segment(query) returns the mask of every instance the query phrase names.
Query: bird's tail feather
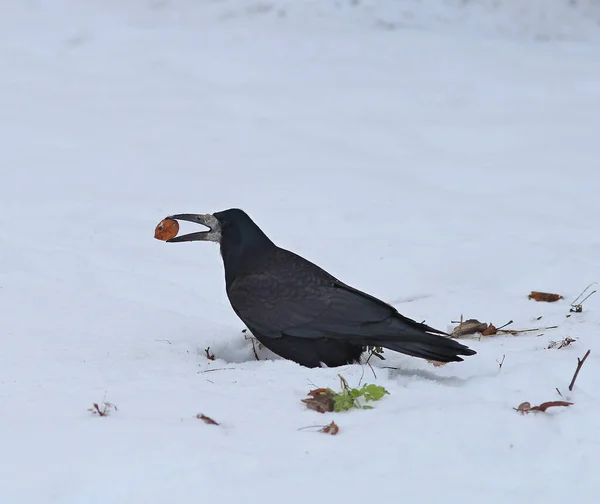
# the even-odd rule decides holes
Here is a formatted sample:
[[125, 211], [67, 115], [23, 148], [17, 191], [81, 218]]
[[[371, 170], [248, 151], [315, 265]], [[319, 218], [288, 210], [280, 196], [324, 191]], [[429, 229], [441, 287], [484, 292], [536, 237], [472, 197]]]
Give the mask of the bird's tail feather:
[[464, 360], [460, 356], [465, 356], [476, 355], [475, 351], [460, 343], [450, 338], [426, 333], [421, 333], [415, 339], [407, 338], [400, 340], [388, 341], [390, 340], [378, 341], [375, 344], [394, 351], [429, 360], [433, 360], [441, 362], [458, 362]]

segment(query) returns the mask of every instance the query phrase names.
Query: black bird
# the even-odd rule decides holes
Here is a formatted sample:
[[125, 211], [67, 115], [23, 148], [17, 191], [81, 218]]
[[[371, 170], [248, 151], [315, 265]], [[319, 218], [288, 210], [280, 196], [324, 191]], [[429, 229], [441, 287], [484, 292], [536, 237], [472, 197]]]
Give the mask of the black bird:
[[359, 362], [367, 346], [379, 346], [415, 357], [443, 362], [462, 361], [460, 355], [469, 356], [476, 352], [450, 338], [443, 332], [403, 316], [395, 308], [372, 296], [347, 285], [319, 267], [294, 253], [276, 246], [245, 212], [239, 209], [230, 209], [212, 214], [172, 214], [171, 219], [189, 221], [207, 226], [209, 230], [172, 238], [167, 242], [212, 241], [219, 243], [224, 266], [227, 294], [234, 311], [258, 340], [275, 354], [307, 367], [327, 366], [332, 367]]

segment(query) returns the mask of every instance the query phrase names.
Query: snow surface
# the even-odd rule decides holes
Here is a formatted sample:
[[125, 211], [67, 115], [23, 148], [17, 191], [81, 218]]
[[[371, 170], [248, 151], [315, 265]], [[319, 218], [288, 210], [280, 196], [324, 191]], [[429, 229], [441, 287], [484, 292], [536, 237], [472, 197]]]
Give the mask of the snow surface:
[[[300, 2], [89, 0], [20, 1], [0, 5], [0, 113], [2, 189], [0, 221], [0, 454], [0, 503], [361, 502], [592, 502], [598, 495], [600, 384], [600, 296], [589, 298], [582, 313], [567, 317], [570, 301], [589, 283], [600, 279], [600, 172], [600, 6], [597, 1], [428, 1]], [[518, 329], [557, 325], [558, 329], [469, 341], [477, 356], [441, 367], [388, 351], [373, 373], [362, 366], [309, 370], [262, 352], [258, 363], [225, 296], [222, 264], [215, 244], [165, 244], [152, 239], [155, 223], [170, 213], [217, 211], [231, 207], [243, 207], [276, 243], [304, 255], [343, 280], [395, 305], [403, 314], [447, 330], [460, 315]], [[371, 410], [320, 415], [300, 403], [313, 386], [338, 387], [338, 372], [354, 386], [361, 380], [385, 386], [390, 393]], [[520, 403], [560, 399], [556, 387], [574, 406], [525, 417], [512, 410]], [[527, 300], [531, 289], [562, 293], [566, 300], [548, 305]], [[87, 409], [104, 398], [119, 407], [109, 417], [93, 416]], [[333, 421], [341, 427], [336, 437], [298, 428]], [[567, 388], [578, 360], [592, 348], [572, 393]], [[578, 340], [567, 348], [547, 350], [548, 343], [569, 336]], [[207, 414], [222, 424], [209, 427], [194, 416]], [[217, 357], [211, 362], [204, 356], [207, 346]]]

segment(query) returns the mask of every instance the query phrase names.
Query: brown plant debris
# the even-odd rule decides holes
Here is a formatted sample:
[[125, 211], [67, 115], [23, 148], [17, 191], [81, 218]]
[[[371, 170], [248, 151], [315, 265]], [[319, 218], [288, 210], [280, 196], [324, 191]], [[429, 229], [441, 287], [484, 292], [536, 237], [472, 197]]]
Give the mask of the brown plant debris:
[[255, 359], [255, 360], [259, 361], [260, 359], [256, 348], [256, 344], [255, 341], [258, 341], [253, 337], [251, 337], [250, 340], [251, 340], [252, 348]]
[[339, 431], [339, 428], [337, 424], [333, 421], [331, 423], [325, 426], [318, 431], [320, 432], [332, 435], [337, 435]]
[[93, 407], [88, 409], [92, 414], [97, 415], [101, 417], [109, 416], [112, 409], [116, 411], [119, 409], [112, 403], [106, 401], [102, 403], [102, 407], [100, 407], [98, 403], [93, 403]]
[[161, 221], [156, 227], [154, 237], [159, 240], [166, 241], [175, 237], [179, 231], [179, 224], [175, 219], [166, 218]]
[[502, 367], [505, 360], [506, 355], [504, 354], [503, 354], [502, 358], [503, 359], [495, 361], [498, 363], [499, 367], [499, 371], [500, 371]]
[[569, 386], [569, 391], [572, 391], [576, 380], [580, 371], [580, 370], [588, 356], [590, 355], [591, 351], [592, 350], [588, 350], [582, 359], [578, 358], [578, 362], [577, 367], [571, 382]]
[[318, 429], [318, 432], [324, 433], [332, 435], [337, 435], [340, 430], [339, 426], [333, 421], [330, 424], [322, 426], [316, 425], [318, 426], [311, 426], [303, 427], [297, 430], [316, 429]]
[[591, 286], [596, 284], [598, 282], [593, 282], [587, 286], [571, 304], [570, 312], [579, 313], [583, 312], [583, 303], [590, 297], [597, 292], [596, 290], [592, 291], [588, 295], [584, 297], [585, 293], [591, 288]]
[[564, 299], [562, 295], [551, 293], [542, 292], [536, 291], [530, 291], [532, 292], [528, 295], [528, 299], [532, 299], [538, 302], [555, 302], [559, 300]]
[[484, 336], [488, 336], [497, 334], [498, 330], [494, 325], [490, 323], [487, 328], [482, 331], [481, 334]]
[[463, 321], [461, 316], [461, 320], [458, 326], [451, 332], [451, 337], [456, 338], [467, 335], [479, 333], [488, 329], [488, 323], [483, 323], [475, 319], [470, 319]]
[[567, 407], [573, 404], [572, 402], [562, 401], [549, 401], [541, 404], [537, 406], [533, 406], [528, 402], [524, 402], [520, 404], [517, 408], [513, 408], [514, 410], [519, 412], [522, 414], [528, 414], [532, 412], [544, 412], [550, 407]]
[[207, 347], [204, 351], [208, 360], [214, 361], [215, 360], [215, 356], [214, 354], [210, 352], [210, 347]]
[[545, 330], [554, 329], [558, 328], [558, 326], [554, 325], [556, 326], [549, 326], [538, 328], [526, 329], [518, 330], [498, 329], [498, 332], [513, 335], [518, 335], [523, 333], [534, 332]]
[[469, 319], [463, 322], [462, 318], [457, 327], [455, 327], [450, 336], [453, 338], [459, 338], [463, 336], [480, 333], [483, 336], [491, 336], [499, 334], [503, 334], [518, 335], [522, 333], [539, 331], [556, 328], [559, 326], [550, 326], [538, 328], [515, 330], [509, 329], [505, 329], [508, 325], [513, 324], [512, 320], [497, 328], [493, 323], [483, 323], [476, 319]]
[[554, 349], [552, 348], [560, 349], [564, 348], [576, 341], [576, 340], [568, 336], [559, 341], [550, 340], [549, 344], [547, 348], [548, 349]]
[[198, 414], [197, 413], [196, 418], [201, 420], [210, 425], [218, 425], [220, 424], [211, 418], [203, 414]]
[[302, 400], [308, 408], [321, 413], [330, 412], [334, 412], [334, 393], [330, 389], [324, 388], [318, 388], [308, 392], [308, 398]]
[[244, 335], [244, 339], [246, 340], [250, 340], [252, 346], [252, 350], [255, 358], [255, 360], [260, 361], [260, 360], [257, 349], [262, 350], [263, 346], [257, 338], [252, 335], [248, 335], [247, 330], [248, 329], [243, 329], [242, 332]]

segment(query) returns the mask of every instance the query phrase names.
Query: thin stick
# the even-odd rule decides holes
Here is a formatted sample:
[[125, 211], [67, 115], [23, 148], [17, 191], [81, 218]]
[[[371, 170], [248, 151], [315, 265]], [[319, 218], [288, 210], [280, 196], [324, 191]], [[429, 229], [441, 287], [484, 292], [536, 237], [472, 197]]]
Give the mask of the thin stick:
[[323, 425], [315, 425], [311, 426], [307, 426], [300, 428], [296, 429], [299, 431], [308, 429], [319, 428], [324, 428], [327, 426]]
[[500, 371], [503, 365], [505, 358], [505, 354], [504, 354], [501, 360], [502, 361], [496, 360], [497, 364], [498, 362], [499, 367], [499, 371]]
[[499, 329], [499, 332], [507, 333], [509, 334], [516, 335], [522, 333], [539, 331], [558, 328], [558, 326], [548, 326], [546, 327], [529, 329], [517, 330]]
[[[361, 366], [361, 376], [359, 380], [358, 385], [357, 387], [361, 387], [360, 386], [364, 377], [364, 374], [365, 370], [364, 366], [365, 365]], [[367, 363], [368, 365], [368, 360]]]
[[578, 303], [577, 304], [578, 301], [592, 285], [596, 284], [598, 282], [593, 282], [587, 286], [580, 294], [571, 304], [570, 306], [572, 307], [571, 311], [582, 311], [582, 304], [592, 295], [596, 292], [595, 290], [589, 294], [583, 299]]
[[584, 356], [582, 360], [578, 358], [578, 364], [572, 380], [569, 386], [569, 391], [572, 391], [576, 380], [581, 368], [583, 365], [585, 361], [590, 354], [592, 350], [588, 350]]
[[256, 350], [254, 339], [255, 338], [251, 338], [252, 349], [256, 360], [258, 361], [260, 360], [258, 354]]
[[509, 325], [513, 323], [513, 320], [510, 320], [510, 321], [503, 325], [497, 328], [497, 330], [501, 330]]
[[373, 374], [375, 379], [377, 379], [377, 376], [372, 365], [367, 361], [367, 363]]

